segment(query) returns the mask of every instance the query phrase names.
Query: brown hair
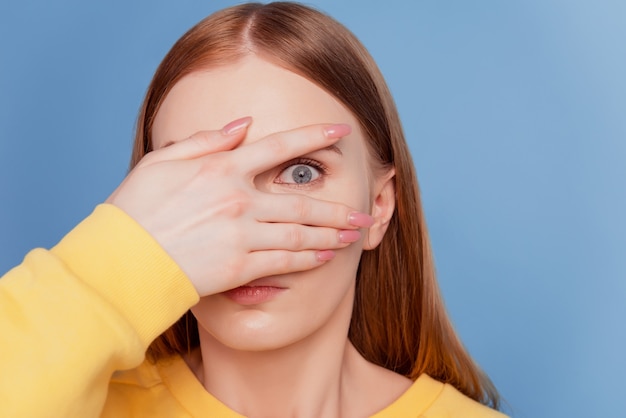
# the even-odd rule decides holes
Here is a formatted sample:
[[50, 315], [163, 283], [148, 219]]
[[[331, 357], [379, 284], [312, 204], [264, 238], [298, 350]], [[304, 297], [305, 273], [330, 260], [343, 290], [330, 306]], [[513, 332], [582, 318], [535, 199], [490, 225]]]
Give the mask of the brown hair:
[[[459, 340], [447, 316], [436, 280], [433, 261], [413, 165], [393, 99], [379, 70], [368, 52], [346, 28], [328, 16], [299, 4], [287, 2], [278, 2], [264, 5], [255, 3], [236, 6], [215, 13], [192, 28], [174, 45], [155, 73], [139, 115], [131, 168], [152, 148], [151, 138], [152, 124], [162, 102], [174, 84], [184, 76], [196, 70], [231, 63], [247, 54], [253, 53], [297, 73], [315, 83], [341, 101], [356, 117], [366, 138], [375, 166], [395, 168], [396, 208], [385, 237], [377, 248], [363, 253], [356, 280], [356, 293], [349, 335], [351, 342], [367, 360], [413, 379], [423, 373], [456, 387], [463, 393], [480, 402], [497, 407], [499, 398], [493, 384], [472, 360]], [[153, 342], [148, 351], [148, 357], [153, 360], [177, 353], [181, 354], [198, 345], [197, 322], [189, 311], [185, 316]]]

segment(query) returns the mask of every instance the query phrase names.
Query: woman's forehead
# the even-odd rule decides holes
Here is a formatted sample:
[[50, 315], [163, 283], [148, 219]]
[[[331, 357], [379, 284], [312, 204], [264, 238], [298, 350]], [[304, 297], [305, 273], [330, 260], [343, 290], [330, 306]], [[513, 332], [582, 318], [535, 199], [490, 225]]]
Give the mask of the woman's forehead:
[[189, 74], [176, 83], [163, 102], [156, 116], [152, 130], [154, 148], [162, 147], [164, 143], [181, 140], [200, 130], [216, 130], [233, 120], [245, 116], [253, 116], [253, 123], [249, 130], [246, 141], [253, 141], [274, 132], [288, 130], [301, 126], [322, 123], [349, 123], [355, 128], [358, 124], [353, 115], [335, 98], [327, 92], [302, 76], [253, 55], [250, 55], [234, 63]]

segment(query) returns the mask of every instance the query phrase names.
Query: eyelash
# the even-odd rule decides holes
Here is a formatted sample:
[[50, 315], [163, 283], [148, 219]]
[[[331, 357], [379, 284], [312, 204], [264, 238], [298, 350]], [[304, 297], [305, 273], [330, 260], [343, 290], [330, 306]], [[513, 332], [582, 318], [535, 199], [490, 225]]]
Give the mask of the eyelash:
[[[328, 168], [322, 163], [316, 160], [303, 157], [301, 157], [290, 161], [282, 165], [279, 169], [278, 175], [274, 181], [275, 183], [280, 184], [286, 185], [290, 187], [301, 188], [307, 188], [317, 184], [318, 182], [322, 181], [328, 172]], [[281, 174], [288, 168], [295, 165], [306, 165], [314, 168], [320, 172], [319, 178], [305, 184], [288, 183], [277, 181]]]

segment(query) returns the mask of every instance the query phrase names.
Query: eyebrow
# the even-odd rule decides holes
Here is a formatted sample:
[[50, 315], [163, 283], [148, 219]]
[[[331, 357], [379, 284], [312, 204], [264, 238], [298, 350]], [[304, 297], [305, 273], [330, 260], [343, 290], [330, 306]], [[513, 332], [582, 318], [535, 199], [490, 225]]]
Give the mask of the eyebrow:
[[[343, 156], [343, 152], [341, 150], [337, 145], [333, 144], [330, 145], [326, 147], [319, 150], [322, 151], [331, 151], [341, 156]], [[316, 151], [311, 151], [314, 152]]]

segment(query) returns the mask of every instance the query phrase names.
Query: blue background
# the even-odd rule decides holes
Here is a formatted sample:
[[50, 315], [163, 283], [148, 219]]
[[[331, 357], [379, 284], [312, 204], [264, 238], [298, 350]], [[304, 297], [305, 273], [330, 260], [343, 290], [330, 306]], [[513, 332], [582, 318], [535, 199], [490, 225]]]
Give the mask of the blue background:
[[[418, 170], [441, 283], [451, 315], [468, 348], [494, 380], [506, 400], [506, 410], [517, 417], [558, 417], [618, 416], [626, 410], [623, 382], [625, 362], [626, 272], [626, 189], [626, 2], [602, 0], [451, 1], [318, 1], [309, 2], [346, 24], [363, 41], [378, 62], [396, 98]], [[111, 1], [103, 2], [26, 0], [0, 3], [0, 270], [6, 271], [34, 246], [50, 247], [106, 197], [125, 176], [136, 112], [153, 72], [173, 42], [202, 17], [233, 2], [223, 1]]]

